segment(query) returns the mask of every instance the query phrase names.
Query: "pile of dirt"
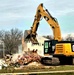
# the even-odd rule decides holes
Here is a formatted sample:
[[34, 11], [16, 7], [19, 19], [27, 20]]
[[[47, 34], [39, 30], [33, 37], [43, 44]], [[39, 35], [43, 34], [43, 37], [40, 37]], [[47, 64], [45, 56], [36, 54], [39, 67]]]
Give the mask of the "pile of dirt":
[[16, 67], [13, 69], [18, 70], [22, 70], [20, 69], [25, 70], [35, 70], [44, 69], [42, 70], [49, 69], [55, 69], [55, 66], [47, 66], [40, 64], [42, 63], [36, 62], [32, 62], [27, 65], [21, 65], [20, 67]]

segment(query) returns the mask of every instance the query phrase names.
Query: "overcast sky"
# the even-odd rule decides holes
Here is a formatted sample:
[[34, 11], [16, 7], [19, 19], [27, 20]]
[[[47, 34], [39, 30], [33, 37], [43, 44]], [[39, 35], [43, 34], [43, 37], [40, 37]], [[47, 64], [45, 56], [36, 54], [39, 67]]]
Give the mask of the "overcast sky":
[[[30, 29], [31, 25], [32, 26], [34, 18], [36, 11], [37, 8], [40, 3], [43, 3], [44, 5], [49, 11], [53, 17], [56, 17], [59, 23], [61, 29], [61, 33], [63, 34], [70, 33], [74, 33], [74, 0], [0, 0], [0, 30], [4, 29], [5, 30], [10, 30], [12, 28], [17, 28], [23, 31], [27, 30], [25, 29]], [[48, 34], [48, 35], [52, 34], [52, 31], [50, 27], [47, 22], [43, 19], [40, 23], [40, 25], [37, 32], [38, 32], [39, 35], [44, 35]]]

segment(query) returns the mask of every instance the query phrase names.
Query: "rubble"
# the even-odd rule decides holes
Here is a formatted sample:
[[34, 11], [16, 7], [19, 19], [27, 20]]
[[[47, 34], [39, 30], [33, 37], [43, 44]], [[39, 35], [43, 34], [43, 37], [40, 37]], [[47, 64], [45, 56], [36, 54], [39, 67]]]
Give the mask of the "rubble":
[[23, 56], [18, 56], [17, 63], [21, 65], [25, 65], [31, 62], [36, 62], [34, 61], [39, 62], [40, 62], [41, 58], [37, 53], [37, 52], [33, 50], [34, 51], [26, 51], [21, 55]]
[[2, 67], [7, 67], [8, 66], [4, 60], [2, 59], [0, 59], [0, 69], [1, 71]]
[[56, 67], [50, 66], [46, 66], [41, 63], [41, 60], [42, 56], [40, 56], [37, 52], [37, 48], [35, 51], [33, 48], [32, 52], [29, 48], [28, 51], [23, 51], [25, 52], [21, 53], [17, 54], [19, 53], [11, 55], [6, 55], [4, 59], [4, 61], [7, 66], [4, 66], [4, 69], [11, 70], [20, 70], [20, 69], [22, 70], [25, 69], [23, 70], [28, 69], [28, 70], [32, 69], [36, 70], [41, 69], [53, 69]]
[[41, 60], [41, 56], [37, 54], [37, 50], [31, 50], [33, 51], [27, 50], [29, 51], [24, 51], [23, 53], [19, 54], [15, 54], [11, 56], [12, 55], [8, 55], [5, 57], [5, 61], [9, 63], [6, 64], [11, 65], [16, 65], [14, 66], [18, 65], [21, 66], [22, 65], [26, 65], [30, 63], [31, 62], [40, 62]]

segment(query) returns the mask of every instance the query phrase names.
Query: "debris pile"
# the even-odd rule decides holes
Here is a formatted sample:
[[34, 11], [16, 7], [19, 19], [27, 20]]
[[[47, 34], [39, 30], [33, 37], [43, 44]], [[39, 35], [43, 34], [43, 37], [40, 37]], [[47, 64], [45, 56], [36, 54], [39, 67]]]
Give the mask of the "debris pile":
[[[6, 56], [5, 61], [8, 62], [8, 65], [14, 65], [12, 64], [16, 65], [17, 65], [17, 64], [21, 66], [22, 65], [26, 65], [32, 62], [40, 62], [41, 60], [41, 56], [37, 54], [37, 50], [33, 50], [31, 51], [25, 51], [21, 54], [16, 54], [12, 56]], [[9, 59], [8, 60], [8, 58], [9, 58]]]

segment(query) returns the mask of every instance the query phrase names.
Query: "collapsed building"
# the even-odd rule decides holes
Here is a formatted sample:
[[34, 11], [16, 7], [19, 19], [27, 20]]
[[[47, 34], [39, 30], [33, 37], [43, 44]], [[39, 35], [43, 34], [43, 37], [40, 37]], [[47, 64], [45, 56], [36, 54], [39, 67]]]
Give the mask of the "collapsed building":
[[34, 44], [34, 45], [30, 42], [24, 42], [24, 39], [22, 39], [22, 46], [18, 47], [21, 48], [18, 50], [21, 50], [20, 53], [18, 53], [11, 55], [6, 55], [5, 58], [5, 62], [9, 65], [21, 65], [19, 66], [24, 65], [26, 65], [32, 62], [41, 62], [41, 59], [44, 53], [43, 48], [44, 44], [44, 40], [49, 40], [45, 38], [40, 36], [41, 37], [37, 37], [39, 44]]
[[45, 55], [44, 54], [44, 50], [43, 52], [44, 48], [44, 40], [48, 40], [48, 39], [41, 36], [37, 36], [37, 39], [39, 44], [32, 44], [31, 40], [30, 42], [24, 42], [24, 38], [22, 42], [23, 50], [24, 51], [28, 51], [29, 48], [32, 52], [32, 50], [37, 50], [37, 53], [41, 56]]

